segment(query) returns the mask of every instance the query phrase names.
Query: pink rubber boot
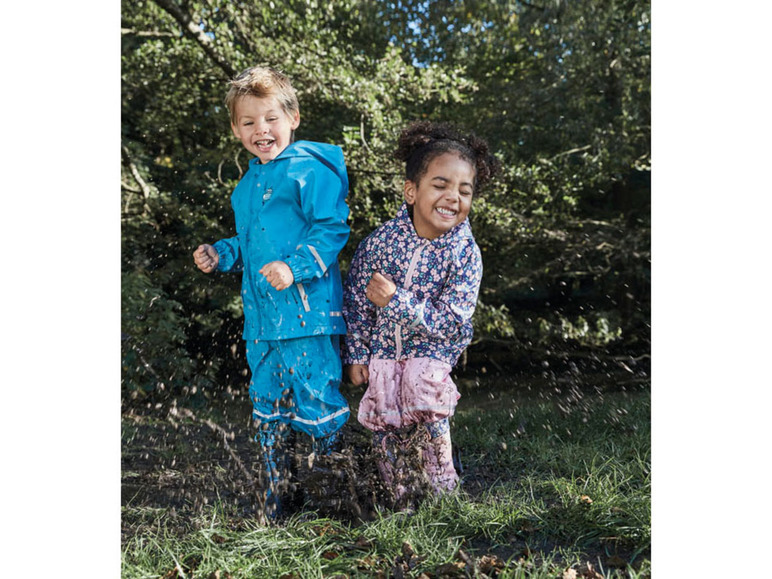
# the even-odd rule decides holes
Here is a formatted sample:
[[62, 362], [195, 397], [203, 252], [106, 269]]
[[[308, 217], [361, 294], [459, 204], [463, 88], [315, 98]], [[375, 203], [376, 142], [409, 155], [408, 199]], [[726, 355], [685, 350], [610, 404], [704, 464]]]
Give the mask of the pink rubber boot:
[[388, 433], [382, 433], [376, 440], [376, 450], [378, 458], [376, 464], [385, 488], [389, 490], [393, 497], [394, 502], [397, 503], [404, 497], [407, 491], [404, 481], [404, 474], [401, 470], [401, 462], [398, 457], [399, 453], [398, 448], [401, 441], [397, 433], [392, 432]]
[[423, 452], [424, 470], [428, 477], [431, 485], [436, 493], [448, 492], [454, 490], [458, 483], [459, 478], [454, 467], [453, 462], [450, 432], [447, 431], [431, 439], [426, 443]]

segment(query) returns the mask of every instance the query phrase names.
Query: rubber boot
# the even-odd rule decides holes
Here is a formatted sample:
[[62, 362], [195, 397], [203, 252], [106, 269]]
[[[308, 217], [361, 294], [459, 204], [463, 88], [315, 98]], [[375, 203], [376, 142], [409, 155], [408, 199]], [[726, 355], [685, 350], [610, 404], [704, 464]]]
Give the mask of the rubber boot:
[[399, 460], [401, 441], [400, 433], [394, 431], [374, 431], [373, 442], [376, 459], [376, 465], [385, 489], [390, 496], [391, 501], [395, 506], [403, 499], [407, 492], [405, 484], [405, 473], [400, 470], [404, 467], [404, 460]]
[[427, 424], [426, 429], [429, 434], [429, 439], [423, 450], [424, 470], [435, 493], [449, 492], [455, 489], [458, 483], [458, 476], [454, 466], [450, 433], [447, 419], [433, 423]]
[[398, 510], [413, 510], [426, 493], [428, 482], [423, 465], [422, 451], [429, 441], [428, 431], [422, 427], [412, 426], [394, 431], [380, 433], [373, 441], [377, 444], [376, 453], [378, 457], [377, 466], [386, 487], [393, 499], [393, 509]]
[[287, 452], [286, 441], [289, 429], [287, 425], [279, 422], [262, 423], [258, 429], [255, 439], [259, 446], [260, 465], [262, 473], [264, 500], [264, 512], [267, 519], [275, 521], [282, 514], [281, 496], [284, 492], [290, 467], [290, 458]]
[[312, 437], [312, 450], [317, 457], [322, 456], [329, 456], [333, 451], [337, 451], [339, 446], [340, 430], [339, 430], [325, 437], [319, 438]]

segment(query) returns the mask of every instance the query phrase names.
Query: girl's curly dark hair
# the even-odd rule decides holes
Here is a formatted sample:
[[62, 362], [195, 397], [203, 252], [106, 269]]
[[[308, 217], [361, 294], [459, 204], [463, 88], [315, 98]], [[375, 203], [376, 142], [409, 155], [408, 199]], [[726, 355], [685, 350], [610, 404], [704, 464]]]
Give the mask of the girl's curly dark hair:
[[417, 121], [408, 126], [400, 135], [397, 148], [394, 153], [395, 158], [406, 163], [406, 179], [418, 183], [426, 172], [431, 161], [438, 156], [447, 152], [456, 152], [476, 169], [475, 191], [483, 187], [500, 169], [500, 164], [490, 151], [487, 142], [472, 133], [465, 135], [449, 123], [436, 123], [428, 121]]

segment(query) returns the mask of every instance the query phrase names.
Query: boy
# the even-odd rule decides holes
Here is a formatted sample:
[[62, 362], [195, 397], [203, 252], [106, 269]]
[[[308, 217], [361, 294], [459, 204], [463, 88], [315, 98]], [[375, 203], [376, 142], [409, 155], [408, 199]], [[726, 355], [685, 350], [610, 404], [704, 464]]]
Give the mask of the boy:
[[347, 174], [341, 149], [332, 145], [302, 141], [294, 143], [294, 131], [300, 123], [298, 99], [287, 77], [269, 67], [252, 67], [233, 79], [225, 101], [230, 113], [232, 132], [255, 157], [231, 196], [236, 224], [236, 236], [198, 247], [193, 255], [196, 264], [204, 273], [242, 271], [242, 298], [245, 320], [243, 332], [251, 374], [249, 391], [258, 432], [255, 438], [262, 450], [262, 466], [267, 479], [266, 514], [275, 519], [281, 508], [279, 493], [289, 461], [286, 445], [290, 429], [312, 436], [312, 450], [318, 455], [328, 454], [350, 411], [339, 389], [341, 370], [338, 337], [346, 332], [342, 314], [342, 284], [336, 256], [348, 240]]

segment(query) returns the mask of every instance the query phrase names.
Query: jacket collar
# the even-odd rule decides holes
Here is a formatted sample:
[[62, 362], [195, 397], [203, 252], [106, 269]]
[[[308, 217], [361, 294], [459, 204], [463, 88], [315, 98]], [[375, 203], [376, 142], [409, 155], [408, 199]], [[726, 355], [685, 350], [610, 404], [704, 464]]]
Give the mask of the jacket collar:
[[299, 152], [296, 146], [298, 142], [292, 142], [276, 157], [267, 163], [263, 164], [258, 157], [253, 157], [249, 162], [250, 167], [258, 167], [271, 165], [274, 162], [294, 157], [299, 156]]
[[[435, 239], [430, 241], [431, 244], [441, 247], [446, 245], [452, 242], [463, 238], [472, 237], [472, 233], [468, 218], [452, 228]], [[396, 218], [398, 224], [406, 233], [417, 241], [421, 240], [416, 231], [409, 213], [407, 202], [403, 202], [397, 213]]]

